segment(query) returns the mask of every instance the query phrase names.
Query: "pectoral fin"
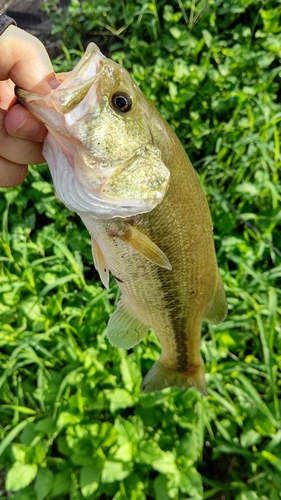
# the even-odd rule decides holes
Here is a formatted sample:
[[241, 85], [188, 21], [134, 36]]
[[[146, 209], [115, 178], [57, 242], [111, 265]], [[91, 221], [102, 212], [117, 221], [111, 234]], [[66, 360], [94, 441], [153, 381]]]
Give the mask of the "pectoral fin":
[[168, 259], [161, 249], [154, 243], [144, 234], [135, 227], [130, 224], [127, 224], [124, 233], [118, 235], [118, 237], [129, 245], [136, 251], [148, 260], [161, 267], [171, 270], [172, 267]]
[[101, 282], [102, 282], [104, 286], [108, 289], [109, 287], [109, 270], [105, 261], [105, 260], [104, 256], [99, 246], [96, 241], [92, 238], [91, 240], [92, 246], [92, 253], [95, 267], [99, 274]]
[[148, 331], [148, 327], [142, 323], [139, 319], [134, 316], [121, 299], [117, 306], [116, 310], [110, 318], [108, 323], [106, 336], [107, 335], [110, 343], [115, 346], [126, 349], [132, 348], [137, 344], [143, 340]]
[[218, 274], [218, 279], [216, 291], [212, 302], [209, 308], [203, 317], [212, 324], [218, 324], [222, 322], [225, 318], [227, 314], [228, 309], [224, 287], [220, 274]]

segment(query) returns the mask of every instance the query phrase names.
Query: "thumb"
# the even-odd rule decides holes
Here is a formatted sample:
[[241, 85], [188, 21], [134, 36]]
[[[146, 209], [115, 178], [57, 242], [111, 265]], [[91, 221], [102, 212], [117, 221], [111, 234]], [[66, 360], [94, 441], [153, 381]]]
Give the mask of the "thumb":
[[37, 38], [26, 32], [12, 25], [11, 24], [0, 37], [0, 52], [1, 56], [0, 75], [0, 80], [7, 80], [9, 77], [14, 83], [20, 87], [30, 91], [35, 91], [42, 94], [50, 93], [50, 89], [57, 86], [57, 82], [50, 59], [44, 46]]

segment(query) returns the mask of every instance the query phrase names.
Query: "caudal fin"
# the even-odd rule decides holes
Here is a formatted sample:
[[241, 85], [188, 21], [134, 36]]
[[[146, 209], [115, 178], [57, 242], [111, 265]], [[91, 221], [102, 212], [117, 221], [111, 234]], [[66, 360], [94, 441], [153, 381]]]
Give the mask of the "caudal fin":
[[202, 395], [207, 395], [207, 388], [205, 380], [203, 363], [191, 369], [184, 373], [176, 371], [171, 368], [166, 366], [159, 359], [152, 367], [143, 380], [141, 386], [142, 392], [147, 393], [162, 390], [167, 387], [187, 388], [195, 387]]

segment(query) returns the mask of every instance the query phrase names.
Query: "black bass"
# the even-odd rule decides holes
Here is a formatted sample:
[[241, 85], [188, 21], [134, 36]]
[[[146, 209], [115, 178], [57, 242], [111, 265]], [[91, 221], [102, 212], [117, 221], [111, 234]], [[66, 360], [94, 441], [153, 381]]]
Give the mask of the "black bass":
[[61, 76], [62, 83], [46, 97], [17, 88], [16, 96], [35, 116], [44, 122], [49, 131], [45, 140], [43, 153], [50, 168], [57, 195], [68, 208], [77, 212], [91, 235], [94, 262], [104, 286], [108, 287], [109, 271], [114, 275], [122, 292], [120, 301], [108, 324], [107, 335], [112, 345], [128, 349], [139, 343], [151, 328], [155, 331], [162, 345], [161, 356], [144, 378], [141, 388], [144, 392], [159, 390], [169, 386], [184, 388], [195, 387], [203, 394], [207, 393], [200, 347], [201, 326], [203, 318], [215, 325], [223, 320], [227, 313], [226, 297], [217, 264], [213, 239], [212, 221], [206, 199], [195, 172], [179, 140], [165, 121], [142, 93], [125, 69], [104, 56], [95, 44], [91, 43], [80, 61], [72, 71]]

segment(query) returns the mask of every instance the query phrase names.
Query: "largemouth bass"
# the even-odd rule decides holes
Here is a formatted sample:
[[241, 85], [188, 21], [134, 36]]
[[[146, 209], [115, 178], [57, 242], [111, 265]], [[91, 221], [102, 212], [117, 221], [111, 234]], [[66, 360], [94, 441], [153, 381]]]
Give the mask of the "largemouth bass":
[[197, 176], [179, 140], [162, 117], [142, 93], [125, 69], [103, 55], [95, 44], [91, 43], [80, 61], [72, 71], [61, 76], [62, 83], [46, 97], [17, 88], [16, 96], [34, 115], [45, 123], [49, 132], [45, 140], [43, 152], [50, 169], [58, 197], [68, 208], [77, 212], [91, 235], [94, 262], [104, 286], [108, 287], [109, 270], [117, 281], [123, 295], [108, 323], [107, 336], [111, 344], [123, 348], [131, 348], [140, 342], [151, 328], [156, 332], [162, 347], [160, 358], [145, 376], [140, 389], [146, 392], [161, 390], [169, 385], [184, 388], [196, 387], [203, 394], [207, 393], [200, 347], [201, 326], [203, 318], [213, 324], [223, 321], [227, 313], [227, 304], [223, 285], [217, 264], [213, 239], [213, 228], [207, 201]]

